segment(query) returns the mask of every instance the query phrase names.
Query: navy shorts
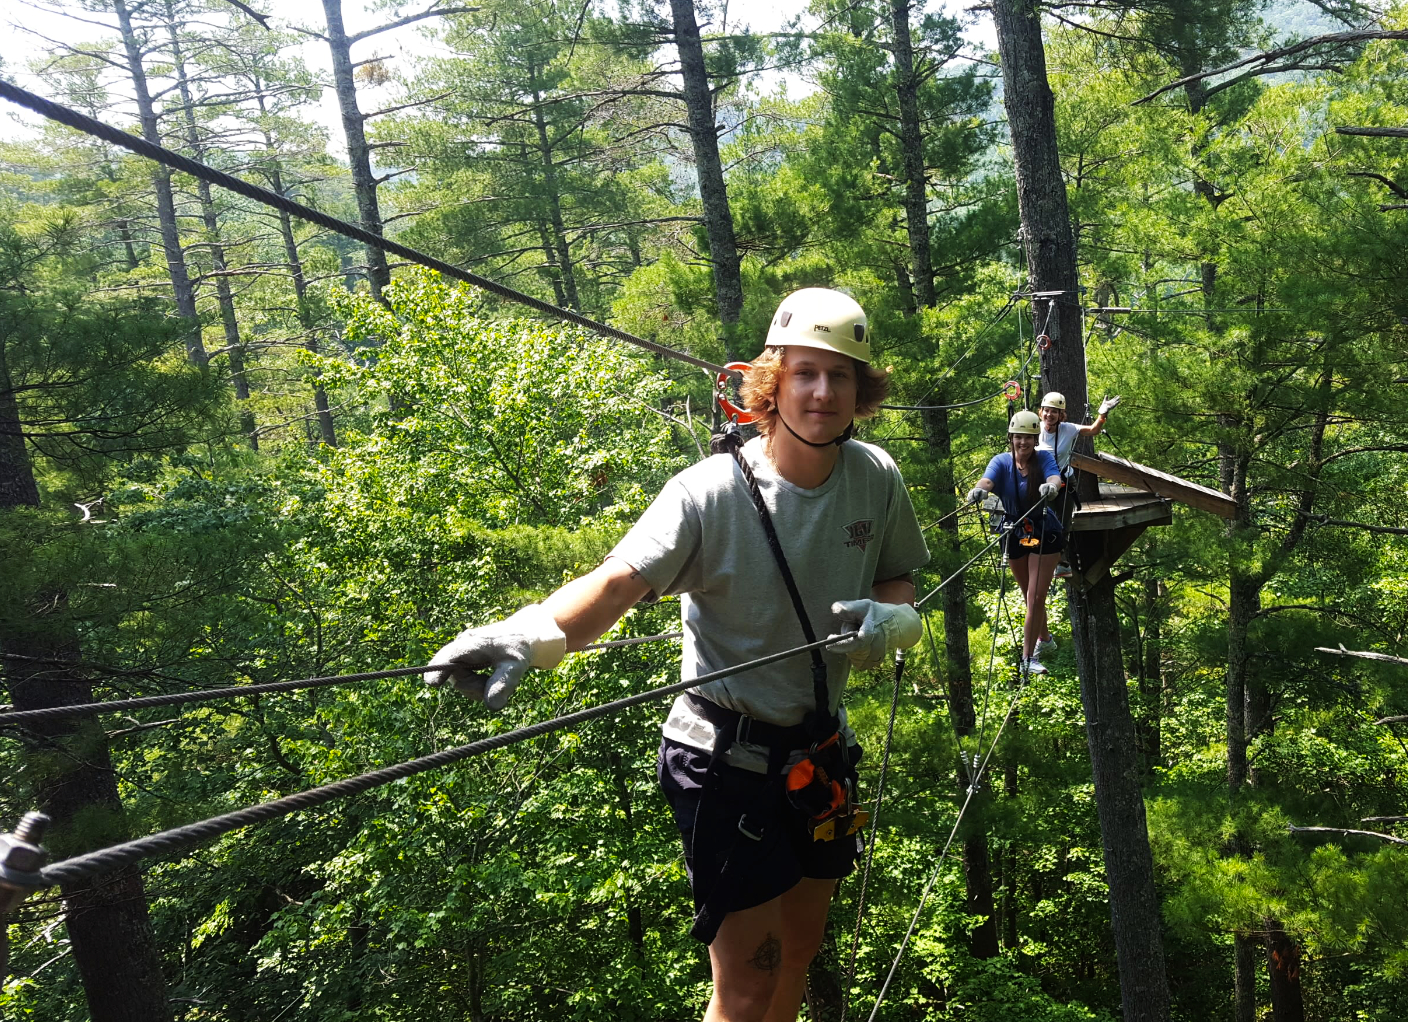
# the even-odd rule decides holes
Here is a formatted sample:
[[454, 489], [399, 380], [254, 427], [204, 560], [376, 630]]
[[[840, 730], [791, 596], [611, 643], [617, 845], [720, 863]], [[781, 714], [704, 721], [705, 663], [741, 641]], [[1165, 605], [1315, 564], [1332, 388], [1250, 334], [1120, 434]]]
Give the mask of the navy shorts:
[[[828, 841], [814, 841], [804, 816], [788, 802], [781, 780], [720, 763], [716, 766], [717, 780], [704, 791], [711, 753], [663, 738], [657, 766], [658, 779], [671, 807], [682, 838], [697, 918], [710, 895], [716, 924], [725, 913], [755, 907], [782, 895], [804, 878], [839, 879], [851, 873], [862, 846], [860, 834]], [[750, 829], [762, 828], [762, 839], [755, 840], [741, 833], [737, 824], [746, 813]], [[701, 933], [698, 923], [694, 934], [710, 943], [714, 933]], [[715, 888], [726, 865], [723, 887]]]
[[1020, 524], [1007, 534], [1003, 542], [1003, 549], [1009, 561], [1020, 559], [1033, 553], [1044, 554], [1060, 553], [1064, 548], [1063, 534], [1060, 529], [1048, 528], [1043, 532], [1039, 522], [1030, 536], [1040, 540], [1040, 546], [1023, 546], [1020, 540], [1026, 536], [1024, 524]]

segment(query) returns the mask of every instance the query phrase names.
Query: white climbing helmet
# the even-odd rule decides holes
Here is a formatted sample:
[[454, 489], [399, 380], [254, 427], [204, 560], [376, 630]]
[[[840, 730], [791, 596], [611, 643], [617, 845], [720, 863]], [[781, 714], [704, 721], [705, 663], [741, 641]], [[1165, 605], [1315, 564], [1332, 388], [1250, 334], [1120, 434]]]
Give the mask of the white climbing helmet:
[[1041, 408], [1050, 407], [1064, 412], [1067, 408], [1066, 400], [1063, 394], [1059, 392], [1053, 391], [1047, 393], [1041, 400]]
[[1040, 431], [1040, 420], [1036, 413], [1026, 410], [1019, 410], [1011, 418], [1008, 431], [1009, 435], [1038, 435]]
[[871, 347], [867, 335], [867, 320], [865, 312], [853, 298], [841, 292], [825, 288], [803, 288], [785, 297], [774, 314], [765, 342], [767, 346], [800, 346], [827, 349], [869, 364], [871, 358]]

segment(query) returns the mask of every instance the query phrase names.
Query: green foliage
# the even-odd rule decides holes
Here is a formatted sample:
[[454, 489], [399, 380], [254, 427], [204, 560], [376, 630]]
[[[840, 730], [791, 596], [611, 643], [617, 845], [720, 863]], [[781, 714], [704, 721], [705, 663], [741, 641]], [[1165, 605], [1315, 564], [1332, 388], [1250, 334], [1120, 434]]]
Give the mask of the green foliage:
[[[1051, 22], [1046, 41], [1086, 305], [1137, 310], [1088, 316], [1090, 391], [1125, 395], [1100, 448], [1216, 488], [1240, 465], [1238, 526], [1182, 506], [1124, 557], [1119, 599], [1176, 1019], [1228, 1017], [1232, 939], [1278, 921], [1299, 947], [1307, 1018], [1397, 1020], [1406, 1015], [1408, 858], [1375, 837], [1288, 833], [1287, 824], [1393, 832], [1408, 800], [1402, 735], [1374, 720], [1408, 713], [1401, 666], [1327, 658], [1317, 646], [1403, 652], [1408, 619], [1405, 537], [1336, 523], [1401, 527], [1408, 511], [1401, 398], [1408, 243], [1402, 146], [1332, 133], [1332, 126], [1408, 124], [1408, 51], [1396, 40], [1347, 51], [1343, 73], [1260, 78], [1132, 105], [1161, 85], [1311, 24], [1275, 4], [1101, 3], [1090, 33]], [[358, 247], [220, 198], [261, 450], [250, 452], [224, 388], [228, 351], [202, 371], [183, 361], [164, 257], [151, 232], [150, 166], [55, 128], [0, 152], [0, 399], [15, 396], [42, 504], [0, 513], [0, 559], [9, 593], [65, 593], [63, 600], [0, 604], [6, 632], [71, 626], [103, 697], [421, 664], [461, 626], [495, 619], [598, 564], [669, 476], [701, 456], [712, 382], [694, 371], [513, 310], [432, 274], [400, 269], [382, 304], [359, 292]], [[847, 287], [864, 303], [896, 403], [979, 401], [949, 414], [950, 451], [931, 449], [921, 416], [888, 411], [863, 428], [901, 462], [923, 525], [939, 521], [1002, 442], [1006, 380], [1037, 386], [1025, 302], [998, 321], [1023, 283], [1014, 187], [986, 64], [939, 60], [959, 44], [955, 21], [914, 9], [938, 306], [916, 311], [909, 274], [888, 5], [824, 1], [813, 6], [818, 31], [793, 38], [705, 34], [746, 296], [739, 325], [719, 325], [680, 105], [657, 61], [665, 12], [510, 2], [448, 19], [434, 58], [411, 57], [400, 117], [368, 122], [396, 184], [380, 194], [399, 238], [558, 302], [569, 299], [633, 332], [718, 360], [755, 355], [780, 296], [807, 284]], [[677, 1019], [698, 1016], [708, 995], [708, 957], [687, 935], [690, 908], [676, 832], [651, 775], [662, 707], [648, 706], [230, 836], [148, 869], [148, 894], [171, 993], [186, 1018], [422, 1019], [430, 1002], [447, 1018]], [[902, 693], [850, 1003], [866, 1012], [937, 866], [937, 880], [879, 1017], [1085, 1021], [1119, 1017], [1118, 975], [1078, 681], [1059, 601], [1053, 674], [1016, 689], [1020, 639], [1010, 576], [993, 555], [966, 571], [978, 728], [955, 735], [938, 647], [915, 649]], [[110, 746], [127, 820], [92, 819], [56, 843], [58, 854], [106, 842], [118, 823], [149, 833], [660, 685], [679, 674], [674, 645], [574, 654], [555, 672], [533, 672], [500, 716], [410, 678], [108, 718], [80, 739]], [[210, 159], [341, 216], [358, 215], [325, 133], [307, 120], [317, 84], [274, 34], [216, 4], [184, 28], [210, 104], [199, 125], [241, 139]], [[53, 903], [32, 902], [9, 920], [13, 974], [0, 993], [5, 1018], [82, 1019], [82, 988]], [[1227, 795], [1227, 678], [1234, 640], [1269, 711], [1249, 750], [1254, 782], [1235, 800]], [[961, 856], [975, 836], [988, 839], [1001, 954], [975, 959]], [[867, 749], [861, 791], [874, 792], [891, 699], [882, 672], [853, 679], [849, 716]], [[43, 70], [49, 90], [100, 115], [119, 90], [99, 58], [69, 53]], [[35, 774], [96, 745], [28, 756], [4, 743], [8, 817], [30, 807]], [[202, 227], [182, 224], [209, 347], [224, 345]], [[844, 980], [859, 885], [847, 880], [833, 906], [820, 969]], [[969, 559], [990, 536], [962, 514], [958, 547], [936, 540], [921, 593]], [[962, 800], [953, 768], [997, 741], [990, 770], [939, 865]], [[815, 92], [762, 95], [746, 76], [766, 62], [802, 66]], [[675, 605], [632, 610], [612, 637], [673, 631]], [[1228, 631], [1230, 579], [1256, 582], [1256, 611], [1239, 637]], [[332, 400], [338, 447], [312, 429], [314, 383]], [[193, 182], [177, 177], [178, 203], [194, 209]], [[1402, 3], [1383, 24], [1408, 26]]]

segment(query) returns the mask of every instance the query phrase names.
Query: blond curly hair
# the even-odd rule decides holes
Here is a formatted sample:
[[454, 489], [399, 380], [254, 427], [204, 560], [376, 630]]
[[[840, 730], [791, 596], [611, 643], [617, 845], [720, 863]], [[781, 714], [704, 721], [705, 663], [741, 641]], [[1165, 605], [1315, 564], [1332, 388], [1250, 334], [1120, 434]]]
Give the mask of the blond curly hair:
[[[754, 415], [754, 425], [762, 436], [770, 439], [777, 425], [776, 398], [782, 379], [785, 346], [769, 346], [753, 361], [740, 386], [740, 394], [746, 408]], [[872, 417], [889, 394], [889, 373], [856, 359], [852, 359], [857, 374], [857, 398], [855, 416], [857, 420]]]

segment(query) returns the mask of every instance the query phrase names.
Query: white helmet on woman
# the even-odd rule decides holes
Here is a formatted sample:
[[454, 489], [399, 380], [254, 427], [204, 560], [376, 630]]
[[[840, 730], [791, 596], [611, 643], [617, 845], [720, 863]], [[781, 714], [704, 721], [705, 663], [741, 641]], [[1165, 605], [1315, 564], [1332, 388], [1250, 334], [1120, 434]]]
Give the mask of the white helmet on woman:
[[1040, 435], [1040, 420], [1036, 413], [1026, 410], [1019, 410], [1011, 418], [1008, 431], [1008, 435]]
[[827, 349], [869, 364], [871, 357], [871, 346], [867, 338], [867, 319], [864, 311], [854, 298], [839, 291], [825, 288], [803, 288], [785, 297], [776, 310], [765, 341], [767, 346], [799, 346]]
[[1063, 394], [1059, 392], [1053, 391], [1047, 393], [1041, 400], [1041, 408], [1050, 407], [1064, 412], [1067, 408], [1066, 400]]

